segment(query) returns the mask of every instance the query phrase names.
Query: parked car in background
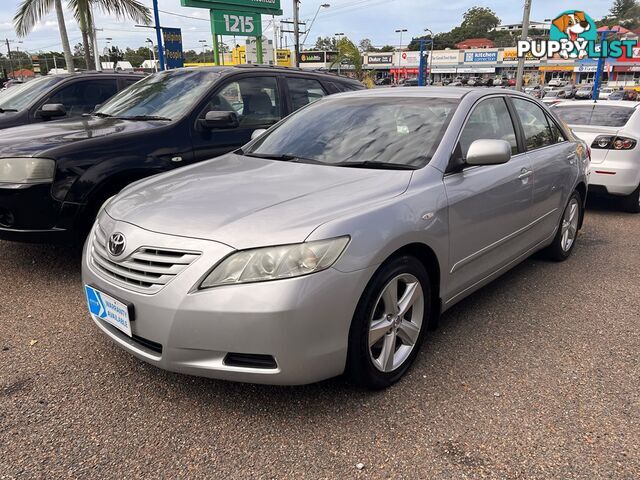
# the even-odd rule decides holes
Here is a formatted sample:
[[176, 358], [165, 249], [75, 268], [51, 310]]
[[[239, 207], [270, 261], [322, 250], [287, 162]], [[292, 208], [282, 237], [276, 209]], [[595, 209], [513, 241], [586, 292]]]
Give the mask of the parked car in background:
[[573, 99], [577, 90], [575, 86], [573, 85], [568, 85], [566, 86], [559, 88], [559, 92], [558, 96], [561, 98], [566, 99]]
[[639, 100], [639, 96], [637, 91], [629, 89], [625, 89], [623, 90], [617, 90], [613, 92], [608, 96], [607, 100], [618, 100], [637, 101]]
[[90, 115], [73, 120], [49, 122], [12, 128], [0, 132], [0, 238], [20, 240], [48, 240], [88, 231], [102, 202], [130, 183], [145, 177], [221, 155], [247, 143], [256, 129], [268, 128], [290, 113], [329, 94], [365, 88], [359, 81], [335, 75], [271, 67], [246, 66], [241, 67], [187, 68], [166, 71], [151, 75], [121, 92]]
[[516, 85], [516, 80], [515, 78], [511, 78], [507, 80], [507, 86], [512, 87]]
[[547, 105], [552, 105], [561, 101], [563, 101], [562, 97], [559, 95], [563, 92], [560, 90], [552, 90], [545, 93], [541, 101]]
[[587, 99], [591, 99], [593, 94], [593, 85], [580, 85], [577, 89], [574, 96], [575, 99], [580, 99], [582, 100]]
[[569, 258], [578, 237], [586, 194], [587, 147], [537, 102], [515, 90], [434, 88], [376, 89], [327, 97], [291, 116], [249, 144], [220, 158], [136, 183], [105, 204], [85, 246], [82, 271], [90, 312], [97, 327], [120, 347], [151, 364], [172, 371], [238, 381], [279, 384], [307, 384], [347, 372], [354, 381], [369, 388], [385, 388], [403, 377], [416, 357], [427, 330], [444, 311], [540, 249], [556, 261]]
[[22, 125], [66, 118], [75, 118], [93, 111], [96, 106], [103, 103], [120, 91], [144, 78], [144, 74], [124, 73], [112, 73], [90, 72], [91, 73], [62, 74], [43, 76], [14, 87], [0, 93], [0, 129]]
[[392, 78], [390, 77], [382, 77], [384, 78], [380, 78], [375, 81], [375, 85], [380, 86], [386, 86], [391, 85], [392, 81]]
[[414, 78], [409, 78], [405, 79], [402, 83], [402, 86], [408, 87], [411, 86], [417, 86], [419, 85], [419, 81], [418, 78], [412, 77]]
[[500, 86], [504, 85], [504, 79], [503, 81], [502, 77], [495, 77], [493, 80], [493, 86]]
[[603, 100], [607, 100], [610, 94], [614, 92], [615, 91], [613, 88], [609, 87], [602, 87], [599, 92], [598, 99]]
[[588, 143], [591, 149], [590, 190], [599, 193], [614, 195], [620, 198], [623, 209], [629, 212], [640, 213], [640, 153], [638, 145], [640, 138], [640, 102], [612, 101], [586, 103], [564, 102], [554, 106], [553, 111], [570, 126], [576, 135]]
[[564, 86], [568, 84], [568, 82], [562, 79], [557, 78], [553, 78], [555, 79], [551, 79], [548, 83], [548, 86], [553, 87], [559, 87]]

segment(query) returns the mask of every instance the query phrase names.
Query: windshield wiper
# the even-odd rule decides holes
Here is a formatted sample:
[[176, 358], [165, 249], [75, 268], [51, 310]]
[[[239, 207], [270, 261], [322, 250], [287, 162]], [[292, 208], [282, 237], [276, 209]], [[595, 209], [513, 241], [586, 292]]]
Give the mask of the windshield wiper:
[[365, 168], [376, 169], [399, 170], [417, 170], [418, 167], [410, 165], [404, 164], [400, 164], [388, 162], [367, 161], [363, 161], [359, 162], [343, 162], [330, 165], [351, 168]]
[[255, 153], [253, 152], [245, 153], [241, 150], [236, 152], [246, 156], [257, 158], [266, 159], [296, 163], [306, 163], [313, 164], [326, 165], [328, 163], [317, 160], [298, 156], [290, 154]]
[[9, 108], [0, 108], [0, 113], [11, 112], [15, 112], [19, 111], [17, 109]]
[[171, 121], [171, 118], [159, 116], [145, 115], [137, 115], [133, 116], [118, 116], [114, 118], [135, 121], [150, 121], [154, 120], [167, 121]]
[[96, 112], [91, 114], [91, 115], [98, 117], [104, 118], [108, 118], [112, 117], [112, 115], [100, 112]]

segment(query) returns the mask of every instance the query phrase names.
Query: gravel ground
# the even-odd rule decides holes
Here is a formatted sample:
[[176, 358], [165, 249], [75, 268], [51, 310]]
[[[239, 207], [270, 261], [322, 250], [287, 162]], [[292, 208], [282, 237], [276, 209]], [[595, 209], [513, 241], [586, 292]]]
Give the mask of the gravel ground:
[[410, 374], [392, 389], [376, 393], [361, 391], [338, 379], [306, 387], [286, 388], [227, 383], [166, 373], [141, 362], [112, 345], [89, 321], [81, 289], [78, 250], [0, 242], [0, 478], [411, 478], [640, 479], [640, 216], [618, 213], [608, 204], [592, 204], [574, 256], [562, 265], [532, 258], [445, 314], [440, 329], [431, 334]]

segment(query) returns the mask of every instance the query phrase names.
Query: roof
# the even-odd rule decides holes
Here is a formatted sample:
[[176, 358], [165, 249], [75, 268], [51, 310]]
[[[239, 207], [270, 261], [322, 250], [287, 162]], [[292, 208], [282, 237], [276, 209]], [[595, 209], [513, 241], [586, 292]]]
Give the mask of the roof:
[[469, 38], [471, 39], [466, 39], [461, 41], [456, 44], [456, 46], [461, 45], [488, 45], [493, 46], [495, 43], [491, 40], [487, 38]]

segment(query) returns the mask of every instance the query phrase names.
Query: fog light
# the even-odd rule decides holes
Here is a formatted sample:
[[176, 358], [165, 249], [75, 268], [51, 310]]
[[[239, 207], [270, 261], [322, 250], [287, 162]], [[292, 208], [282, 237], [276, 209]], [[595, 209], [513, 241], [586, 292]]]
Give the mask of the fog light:
[[15, 223], [15, 218], [12, 212], [5, 208], [0, 208], [0, 225], [6, 227], [12, 227]]

